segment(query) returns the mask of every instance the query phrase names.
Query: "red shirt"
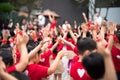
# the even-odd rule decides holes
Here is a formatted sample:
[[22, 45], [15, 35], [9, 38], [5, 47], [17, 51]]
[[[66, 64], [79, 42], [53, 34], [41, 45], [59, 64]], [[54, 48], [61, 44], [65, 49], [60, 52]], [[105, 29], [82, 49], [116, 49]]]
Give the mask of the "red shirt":
[[79, 55], [79, 52], [76, 46], [75, 46], [73, 50], [76, 55]]
[[73, 64], [75, 63], [79, 60], [79, 56], [74, 56], [72, 60]]
[[51, 66], [50, 65], [50, 63], [49, 59], [52, 53], [52, 52], [53, 51], [49, 50], [44, 53], [40, 55], [41, 62], [40, 60], [39, 64], [47, 67]]
[[119, 49], [114, 46], [113, 46], [111, 51], [112, 55], [113, 62], [115, 67], [116, 72], [120, 72], [120, 49]]
[[87, 73], [81, 62], [77, 62], [74, 64], [73, 65], [70, 70], [70, 75], [73, 79], [74, 80], [92, 80], [87, 74]]
[[42, 80], [42, 78], [44, 78], [48, 76], [47, 71], [48, 73], [48, 67], [43, 66], [36, 64], [31, 64], [29, 65], [28, 65], [25, 71], [26, 75], [31, 79], [29, 80]]
[[8, 68], [6, 68], [6, 70], [8, 73], [12, 72], [17, 71], [15, 65], [12, 66]]
[[53, 29], [56, 27], [57, 23], [57, 21], [53, 23], [52, 22], [50, 28]]
[[51, 47], [52, 49], [53, 44], [52, 43], [48, 45], [49, 50]]
[[[66, 38], [67, 41], [73, 43], [71, 44], [75, 44], [74, 40], [70, 38]], [[69, 50], [74, 50], [70, 47], [72, 46], [66, 45], [66, 49]]]

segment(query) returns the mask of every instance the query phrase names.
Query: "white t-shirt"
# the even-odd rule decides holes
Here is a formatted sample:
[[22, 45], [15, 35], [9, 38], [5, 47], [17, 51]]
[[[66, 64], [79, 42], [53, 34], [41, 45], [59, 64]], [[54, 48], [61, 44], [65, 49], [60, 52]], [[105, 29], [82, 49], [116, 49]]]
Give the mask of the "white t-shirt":
[[45, 17], [43, 15], [39, 15], [38, 18], [38, 23], [41, 27], [42, 26], [45, 24]]
[[102, 21], [102, 17], [98, 16], [100, 17], [94, 16], [94, 23], [97, 24], [101, 25]]

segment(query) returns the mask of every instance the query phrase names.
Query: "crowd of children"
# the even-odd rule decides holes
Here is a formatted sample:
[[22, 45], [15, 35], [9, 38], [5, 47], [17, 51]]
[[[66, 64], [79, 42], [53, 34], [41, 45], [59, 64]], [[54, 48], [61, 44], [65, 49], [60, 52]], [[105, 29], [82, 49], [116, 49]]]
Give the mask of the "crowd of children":
[[[57, 25], [57, 21], [54, 15], [48, 15], [49, 21], [50, 22], [46, 25], [39, 26], [34, 20], [34, 22], [30, 22], [25, 19], [23, 19], [21, 23], [19, 21], [15, 26], [11, 25], [7, 25], [7, 28], [5, 28], [5, 23], [2, 23], [2, 27], [0, 39], [0, 80], [50, 80], [49, 76], [54, 73], [54, 80], [62, 80], [62, 74], [65, 70], [64, 65], [62, 61], [62, 57], [66, 55], [69, 60], [68, 65], [68, 71], [70, 78], [67, 80], [120, 80], [120, 27], [114, 22], [108, 22], [104, 20], [98, 20], [97, 17], [99, 17], [97, 12], [97, 15], [95, 19], [96, 20], [88, 20], [86, 17], [85, 13], [82, 14], [85, 20], [81, 25], [77, 25], [76, 21], [74, 21], [74, 25], [72, 27], [67, 20], [64, 21], [66, 22], [62, 25]], [[67, 49], [62, 49], [65, 47]]]

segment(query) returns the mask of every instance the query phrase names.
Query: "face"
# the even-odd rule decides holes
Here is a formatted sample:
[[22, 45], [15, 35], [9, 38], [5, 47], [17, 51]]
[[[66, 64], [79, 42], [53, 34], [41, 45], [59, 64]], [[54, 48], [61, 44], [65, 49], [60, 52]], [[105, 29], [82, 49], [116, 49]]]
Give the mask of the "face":
[[27, 26], [25, 24], [23, 27], [22, 25], [22, 30], [24, 30], [24, 32], [27, 28]]
[[101, 15], [98, 13], [96, 13], [96, 16], [99, 17]]
[[65, 21], [65, 24], [68, 24], [68, 21]]
[[4, 38], [8, 38], [9, 36], [9, 30], [3, 30], [2, 35]]

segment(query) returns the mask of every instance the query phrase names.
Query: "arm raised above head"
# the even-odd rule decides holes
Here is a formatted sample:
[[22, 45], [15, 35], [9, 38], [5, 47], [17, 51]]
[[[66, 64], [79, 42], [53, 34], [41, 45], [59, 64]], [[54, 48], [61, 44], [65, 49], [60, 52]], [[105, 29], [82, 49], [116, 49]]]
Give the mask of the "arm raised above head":
[[23, 34], [17, 34], [16, 43], [17, 46], [19, 51], [20, 51], [20, 56], [21, 54], [20, 60], [15, 66], [16, 70], [20, 72], [22, 72], [26, 67], [28, 63], [28, 53], [26, 45], [29, 39], [28, 35], [25, 33], [21, 33]]
[[48, 74], [50, 74], [54, 73], [58, 66], [59, 62], [63, 56], [65, 56], [68, 52], [65, 50], [60, 50], [62, 51], [58, 52], [58, 54], [53, 63], [49, 68], [48, 70]]

